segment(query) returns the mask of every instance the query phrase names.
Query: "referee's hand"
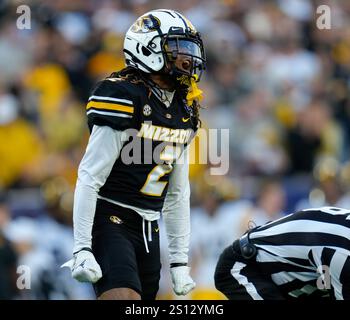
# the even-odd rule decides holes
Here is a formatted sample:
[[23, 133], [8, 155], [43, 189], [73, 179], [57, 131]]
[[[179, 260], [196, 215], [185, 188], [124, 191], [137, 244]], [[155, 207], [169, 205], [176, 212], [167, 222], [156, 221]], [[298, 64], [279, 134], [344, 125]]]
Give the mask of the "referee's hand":
[[77, 280], [81, 282], [89, 282], [94, 283], [98, 281], [102, 277], [102, 273], [101, 269], [94, 256], [92, 252], [86, 250], [82, 250], [77, 253], [73, 255], [73, 259], [70, 260], [60, 267], [69, 267], [72, 273], [72, 277]]
[[190, 267], [186, 266], [180, 266], [176, 267], [170, 268], [171, 277], [173, 285], [173, 289], [176, 294], [179, 295], [185, 295], [195, 288], [196, 284], [195, 283], [189, 274], [190, 270]]

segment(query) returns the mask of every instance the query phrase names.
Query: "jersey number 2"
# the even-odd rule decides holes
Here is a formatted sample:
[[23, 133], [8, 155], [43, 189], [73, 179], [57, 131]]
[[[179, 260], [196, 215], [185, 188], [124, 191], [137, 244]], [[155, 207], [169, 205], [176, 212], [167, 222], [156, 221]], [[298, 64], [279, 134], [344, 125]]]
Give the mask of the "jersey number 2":
[[181, 150], [180, 148], [176, 146], [166, 145], [160, 154], [160, 160], [165, 162], [154, 167], [148, 175], [146, 181], [140, 191], [144, 194], [151, 196], [161, 196], [168, 182], [166, 181], [159, 181], [161, 177], [169, 173], [173, 170], [173, 162], [179, 157]]

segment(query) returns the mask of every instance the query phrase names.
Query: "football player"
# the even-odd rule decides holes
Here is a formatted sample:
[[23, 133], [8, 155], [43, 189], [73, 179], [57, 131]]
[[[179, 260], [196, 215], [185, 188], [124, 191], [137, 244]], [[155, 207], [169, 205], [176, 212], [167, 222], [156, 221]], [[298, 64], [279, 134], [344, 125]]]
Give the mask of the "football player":
[[205, 67], [205, 57], [202, 39], [189, 20], [174, 10], [155, 10], [142, 15], [130, 28], [125, 35], [124, 48], [126, 68], [101, 81], [92, 92], [86, 108], [89, 128], [91, 133], [85, 154], [79, 166], [75, 193], [73, 214], [75, 243], [73, 259], [64, 265], [70, 267], [74, 278], [80, 281], [93, 283], [98, 299], [155, 299], [158, 290], [161, 264], [160, 260], [158, 220], [162, 212], [168, 239], [171, 278], [176, 295], [185, 295], [196, 286], [189, 273], [188, 252], [190, 231], [189, 206], [190, 189], [188, 175], [187, 148], [199, 125], [198, 111], [201, 92], [196, 85]]

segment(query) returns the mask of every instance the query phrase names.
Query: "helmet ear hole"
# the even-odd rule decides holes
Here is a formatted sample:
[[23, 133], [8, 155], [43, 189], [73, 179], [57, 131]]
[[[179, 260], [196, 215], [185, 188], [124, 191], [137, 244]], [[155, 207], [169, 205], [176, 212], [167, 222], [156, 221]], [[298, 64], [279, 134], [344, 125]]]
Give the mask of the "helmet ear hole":
[[151, 51], [146, 48], [147, 47], [142, 46], [142, 50], [141, 48], [143, 54], [147, 57], [151, 55]]

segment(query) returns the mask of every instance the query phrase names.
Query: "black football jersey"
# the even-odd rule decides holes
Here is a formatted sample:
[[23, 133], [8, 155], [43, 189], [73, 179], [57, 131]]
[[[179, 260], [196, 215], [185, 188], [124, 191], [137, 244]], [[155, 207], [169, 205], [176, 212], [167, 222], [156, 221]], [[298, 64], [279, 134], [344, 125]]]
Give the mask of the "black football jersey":
[[148, 210], [161, 211], [162, 209], [173, 165], [194, 136], [198, 125], [185, 101], [175, 92], [171, 105], [167, 107], [142, 83], [137, 84], [117, 78], [107, 78], [99, 83], [93, 91], [86, 108], [89, 128], [91, 132], [93, 125], [108, 126], [116, 130], [125, 131], [128, 135], [129, 140], [125, 142], [118, 158], [115, 162], [110, 174], [99, 192], [100, 196], [129, 205]]

